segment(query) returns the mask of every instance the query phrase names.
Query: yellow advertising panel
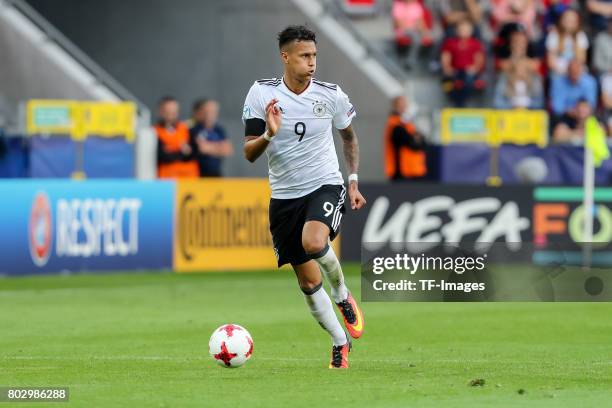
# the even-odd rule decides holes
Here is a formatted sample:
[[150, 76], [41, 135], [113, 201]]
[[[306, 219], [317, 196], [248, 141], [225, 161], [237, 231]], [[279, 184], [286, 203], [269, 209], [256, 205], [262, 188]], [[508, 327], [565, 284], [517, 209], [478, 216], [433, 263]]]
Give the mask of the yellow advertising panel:
[[75, 140], [82, 140], [89, 135], [105, 137], [123, 137], [130, 143], [134, 140], [136, 124], [136, 105], [131, 102], [90, 102], [67, 100], [30, 100], [27, 104], [26, 114], [27, 130], [28, 134], [68, 135]]
[[496, 125], [493, 140], [491, 140], [491, 145], [497, 145], [505, 143], [510, 143], [519, 145], [530, 144], [536, 144], [541, 147], [547, 146], [548, 140], [548, 114], [544, 111], [518, 110], [506, 110], [502, 111], [495, 111]]
[[491, 110], [485, 109], [442, 109], [441, 126], [441, 140], [443, 144], [456, 143], [486, 143], [491, 137], [494, 125], [494, 119], [491, 114]]
[[26, 106], [26, 129], [28, 134], [48, 134], [67, 135], [73, 137], [80, 133], [80, 105], [77, 101], [69, 100], [29, 100]]
[[[268, 179], [202, 179], [200, 180], [177, 180], [174, 249], [174, 270], [180, 272], [277, 269], [277, 265], [269, 229], [268, 211], [270, 196]], [[333, 248], [337, 251], [339, 239], [335, 239]]]
[[441, 140], [443, 144], [456, 143], [486, 143], [492, 146], [498, 146], [503, 143], [522, 144], [536, 144], [542, 147], [546, 146], [548, 142], [548, 116], [545, 111], [523, 110], [462, 109], [443, 109], [441, 116]]
[[135, 134], [136, 120], [136, 107], [134, 103], [128, 102], [112, 103], [114, 102], [81, 102], [82, 112], [82, 129], [83, 135], [93, 135], [105, 137], [124, 137], [128, 142], [132, 142]]

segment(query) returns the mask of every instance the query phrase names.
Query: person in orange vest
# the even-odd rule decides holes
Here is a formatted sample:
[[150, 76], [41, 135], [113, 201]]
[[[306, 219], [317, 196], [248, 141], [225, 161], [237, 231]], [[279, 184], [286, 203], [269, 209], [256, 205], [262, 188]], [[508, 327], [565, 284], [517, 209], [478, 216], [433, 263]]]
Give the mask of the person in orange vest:
[[194, 140], [190, 135], [188, 125], [179, 121], [179, 103], [174, 97], [163, 97], [159, 103], [159, 119], [154, 127], [158, 140], [157, 157], [159, 178], [182, 178], [199, 177], [199, 167], [195, 154], [197, 148]]
[[425, 151], [426, 145], [423, 135], [417, 131], [416, 126], [411, 122], [405, 119], [408, 104], [407, 99], [403, 96], [398, 96], [393, 99], [392, 104], [392, 111], [387, 120], [384, 137], [385, 173], [387, 178], [394, 181], [403, 180], [424, 180], [427, 174], [426, 159], [426, 155]]

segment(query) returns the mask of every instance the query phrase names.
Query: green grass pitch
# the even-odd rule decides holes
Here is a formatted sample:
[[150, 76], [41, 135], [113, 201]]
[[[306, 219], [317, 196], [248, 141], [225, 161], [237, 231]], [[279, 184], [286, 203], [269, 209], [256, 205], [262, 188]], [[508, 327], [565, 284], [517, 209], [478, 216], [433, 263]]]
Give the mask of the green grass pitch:
[[[283, 270], [271, 272], [217, 273], [182, 275], [166, 273], [147, 273], [10, 278], [0, 279], [0, 386], [70, 386], [70, 403], [22, 404], [17, 406], [125, 407], [322, 407], [599, 407], [612, 406], [612, 306], [608, 304], [478, 303], [465, 304], [419, 303], [364, 303], [366, 330], [363, 338], [355, 341], [348, 371], [328, 370], [330, 340], [310, 315], [291, 272]], [[207, 354], [208, 337], [217, 326], [229, 322], [244, 325], [254, 337], [254, 356], [242, 369], [226, 369], [218, 366]], [[346, 266], [348, 286], [359, 294], [358, 265]], [[484, 387], [467, 385], [473, 379], [485, 379]]]

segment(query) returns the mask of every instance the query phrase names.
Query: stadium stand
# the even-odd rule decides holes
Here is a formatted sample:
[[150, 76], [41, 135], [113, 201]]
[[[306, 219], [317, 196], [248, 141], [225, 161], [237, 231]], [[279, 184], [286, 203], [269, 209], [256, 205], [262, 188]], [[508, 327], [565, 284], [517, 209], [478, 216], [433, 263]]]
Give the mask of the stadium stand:
[[407, 69], [409, 69], [416, 64], [418, 55], [422, 48], [427, 48], [431, 47], [433, 43], [432, 36], [433, 22], [431, 12], [420, 0], [407, 0], [403, 1], [398, 1], [393, 4], [392, 12], [393, 24], [395, 32], [395, 40], [399, 57], [405, 59], [404, 64]]
[[[609, 70], [605, 56], [610, 34], [601, 27], [602, 18], [608, 21], [604, 2], [561, 0], [506, 0], [484, 1], [389, 0], [367, 1], [322, 0], [308, 3], [298, 0], [287, 2], [260, 0], [247, 10], [227, 5], [221, 6], [233, 22], [252, 17], [254, 12], [264, 15], [273, 8], [289, 20], [307, 17], [320, 29], [320, 48], [326, 55], [318, 75], [333, 82], [350, 84], [352, 98], [356, 106], [368, 106], [360, 112], [360, 134], [381, 136], [363, 139], [362, 146], [374, 158], [384, 157], [381, 141], [389, 100], [400, 94], [409, 98], [412, 122], [433, 147], [428, 159], [438, 157], [449, 145], [437, 146], [445, 134], [456, 138], [462, 131], [456, 124], [480, 123], [476, 129], [495, 135], [502, 134], [499, 126], [493, 125], [495, 120], [510, 118], [503, 132], [523, 126], [530, 130], [520, 141], [525, 145], [529, 141], [541, 147], [542, 134], [547, 133], [546, 142], [566, 140], [552, 136], [559, 123], [572, 128], [579, 101], [586, 98], [593, 113], [605, 123], [610, 123]], [[85, 31], [104, 32], [112, 21], [94, 8], [74, 5], [70, 19], [42, 0], [29, 0], [31, 4], [90, 55], [142, 97], [150, 108], [164, 92], [175, 93], [184, 106], [196, 98], [192, 90], [216, 97], [223, 108], [221, 118], [234, 145], [240, 145], [241, 124], [233, 109], [253, 78], [270, 76], [268, 62], [276, 57], [274, 47], [259, 47], [264, 42], [273, 43], [275, 27], [265, 24], [245, 42], [244, 36], [227, 34], [222, 45], [237, 52], [228, 53], [217, 61], [206, 59], [220, 44], [209, 41], [204, 44], [202, 56], [191, 52], [201, 40], [190, 29], [205, 19], [209, 38], [225, 29], [226, 21], [215, 21], [211, 16], [227, 15], [217, 10], [206, 17], [197, 11], [210, 6], [191, 1], [190, 7], [172, 9], [159, 0], [152, 12], [185, 22], [180, 30], [170, 35], [150, 31], [132, 17], [138, 15], [138, 6], [117, 2], [116, 9], [121, 11], [111, 23], [127, 28], [121, 45], [100, 47], [94, 36], [85, 35]], [[265, 174], [264, 165], [257, 163], [255, 171], [238, 157], [227, 158], [226, 173], [231, 176]], [[155, 53], [159, 46], [172, 49], [173, 55], [142, 72], [140, 63]], [[380, 160], [366, 160], [362, 163], [367, 179], [381, 180], [386, 176]], [[247, 69], [239, 63], [239, 56], [255, 46], [265, 54]], [[475, 116], [469, 113], [456, 120], [440, 113], [451, 106], [483, 110]], [[574, 69], [585, 71], [572, 79], [564, 74], [573, 59], [582, 66]], [[516, 109], [548, 113], [545, 124], [540, 113], [512, 115]], [[465, 40], [458, 40], [457, 24], [468, 27]], [[443, 172], [430, 168], [428, 177], [437, 180]], [[346, 67], [342, 76], [329, 67]], [[170, 47], [179, 36], [184, 41], [177, 47]], [[167, 71], [177, 69], [177, 75], [167, 76]], [[185, 61], [178, 68], [171, 61]], [[448, 119], [456, 126], [448, 129]], [[422, 53], [423, 45], [432, 52]], [[158, 84], [157, 89], [150, 87], [151, 82]]]
[[[6, 131], [15, 142], [8, 145], [15, 146], [15, 155], [10, 155], [9, 160], [26, 152], [29, 160], [16, 160], [7, 165], [12, 170], [7, 174], [14, 174], [51, 177], [58, 177], [82, 174], [86, 166], [90, 177], [147, 175], [147, 167], [154, 165], [152, 155], [141, 157], [138, 152], [146, 151], [139, 146], [146, 147], [149, 133], [145, 125], [150, 121], [147, 107], [123, 87], [23, 0], [12, 0], [0, 2], [0, 51], [5, 57], [0, 82], [2, 93], [1, 105], [6, 117]], [[114, 101], [127, 100], [138, 103], [138, 124], [134, 129], [142, 134], [137, 140], [135, 152], [132, 145], [119, 147], [115, 156], [93, 154], [89, 160], [71, 159], [76, 168], [66, 168], [66, 161], [48, 153], [46, 145], [57, 147], [61, 146], [60, 151], [65, 152], [64, 159], [78, 157], [101, 149], [110, 153], [109, 144], [117, 145], [116, 140], [98, 140], [98, 135], [92, 135], [80, 145], [66, 138], [50, 138], [45, 135], [37, 135], [24, 139], [26, 132], [26, 102], [35, 99], [60, 100]], [[120, 158], [130, 165], [122, 169], [116, 169], [116, 159]], [[27, 166], [16, 171], [17, 164]], [[96, 163], [100, 163], [101, 167], [96, 167]], [[46, 160], [53, 159], [53, 164]]]
[[[433, 86], [442, 79], [445, 90], [453, 89], [448, 67], [438, 75], [438, 64], [415, 52], [416, 63], [412, 62], [408, 73], [410, 80], [418, 83], [416, 87], [427, 92], [412, 91], [411, 98], [419, 105], [418, 109], [435, 112], [457, 102], [472, 108], [480, 108], [545, 110], [548, 118], [545, 125], [546, 139], [560, 143], [582, 144], [582, 135], [585, 116], [593, 114], [601, 120], [610, 136], [610, 65], [606, 62], [610, 47], [608, 27], [611, 16], [609, 2], [561, 0], [549, 0], [437, 1], [422, 1], [423, 9], [431, 10], [433, 40], [443, 54], [445, 42], [454, 35], [453, 23], [469, 19], [475, 26], [474, 35], [482, 41], [487, 60], [482, 69], [484, 83], [490, 84], [479, 97], [472, 96], [458, 102], [456, 92], [447, 92], [447, 98], [436, 96]], [[394, 55], [393, 48], [388, 46], [389, 42], [397, 42], [397, 32], [385, 32], [385, 26], [392, 25], [394, 8], [408, 4], [403, 1], [390, 1], [381, 6], [387, 17], [377, 15], [364, 22], [362, 18], [351, 20], [356, 29], [375, 38], [375, 43], [390, 56]], [[462, 179], [445, 170], [445, 154], [442, 159], [441, 180], [447, 175], [457, 181]], [[442, 126], [432, 133], [444, 135], [444, 119], [435, 126]], [[568, 76], [566, 71], [571, 64], [574, 72]], [[475, 145], [465, 151], [477, 153]], [[401, 58], [397, 64], [404, 65]]]

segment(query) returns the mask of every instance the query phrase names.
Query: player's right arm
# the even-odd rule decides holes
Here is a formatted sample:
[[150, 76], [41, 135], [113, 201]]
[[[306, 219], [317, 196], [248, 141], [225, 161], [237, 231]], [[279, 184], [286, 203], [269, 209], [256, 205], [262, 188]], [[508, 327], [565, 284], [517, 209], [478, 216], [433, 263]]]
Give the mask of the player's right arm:
[[[249, 119], [245, 121], [245, 136], [244, 153], [247, 160], [253, 162], [263, 153], [271, 141], [268, 141], [265, 136], [271, 138], [275, 136], [281, 124], [281, 114], [280, 110], [276, 105], [278, 99], [273, 99], [265, 106], [265, 114], [266, 120], [258, 119]], [[250, 123], [248, 121], [255, 121]]]
[[245, 102], [243, 113], [243, 119], [245, 126], [245, 133], [244, 154], [246, 159], [250, 162], [254, 162], [265, 150], [271, 141], [267, 140], [275, 136], [279, 129], [281, 124], [281, 111], [276, 105], [278, 99], [271, 99], [264, 107], [261, 101], [258, 84], [254, 84], [251, 88]]

